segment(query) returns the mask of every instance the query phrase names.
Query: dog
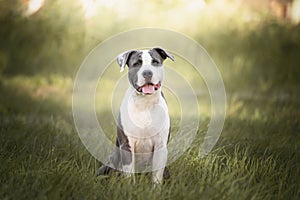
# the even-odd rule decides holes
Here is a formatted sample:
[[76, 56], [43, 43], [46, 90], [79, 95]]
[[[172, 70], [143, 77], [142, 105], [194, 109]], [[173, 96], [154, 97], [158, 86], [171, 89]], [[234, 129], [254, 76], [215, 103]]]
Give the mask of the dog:
[[121, 73], [128, 65], [128, 78], [130, 85], [121, 104], [120, 110], [117, 122], [117, 129], [116, 148], [109, 157], [109, 161], [99, 168], [97, 175], [109, 174], [112, 170], [117, 169], [119, 165], [126, 176], [130, 176], [137, 172], [149, 171], [150, 166], [153, 176], [153, 180], [154, 184], [161, 184], [163, 180], [170, 177], [170, 171], [166, 168], [167, 160], [167, 146], [170, 135], [170, 121], [167, 104], [162, 90], [162, 86], [164, 77], [164, 69], [163, 62], [168, 58], [174, 61], [174, 57], [163, 48], [158, 47], [148, 50], [130, 50], [120, 54], [117, 58], [117, 62], [121, 69]]

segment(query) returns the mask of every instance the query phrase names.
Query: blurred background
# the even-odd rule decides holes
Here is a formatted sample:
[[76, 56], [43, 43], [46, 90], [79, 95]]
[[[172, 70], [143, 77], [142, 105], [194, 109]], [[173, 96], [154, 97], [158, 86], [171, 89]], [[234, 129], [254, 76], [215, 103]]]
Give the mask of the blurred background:
[[[224, 75], [228, 72], [231, 80], [241, 78], [240, 73], [254, 76], [267, 84], [272, 84], [271, 81], [279, 81], [283, 82], [286, 78], [291, 79], [296, 79], [294, 71], [298, 68], [296, 60], [299, 56], [299, 38], [300, 0], [193, 0], [189, 1], [179, 0], [174, 1], [168, 0], [141, 1], [135, 0], [124, 1], [120, 0], [107, 1], [99, 0], [1, 0], [0, 5], [0, 73], [6, 75], [62, 74], [66, 76], [73, 77], [86, 54], [100, 42], [117, 33], [135, 28], [148, 27], [158, 27], [174, 30], [193, 38], [206, 48], [221, 69]], [[259, 78], [255, 75], [264, 70], [269, 74], [262, 73]], [[276, 80], [268, 80], [270, 76]], [[285, 57], [284, 61], [280, 58]]]
[[[300, 125], [300, 0], [153, 0], [149, 1], [127, 0], [0, 0], [0, 199], [71, 199], [100, 199], [109, 197], [135, 199], [169, 199], [175, 197], [179, 199], [198, 199], [199, 195], [204, 195], [204, 199], [254, 199], [299, 199], [300, 194], [299, 169]], [[212, 153], [204, 159], [197, 159], [201, 137], [197, 137], [188, 151], [171, 166], [171, 172], [177, 175], [162, 193], [154, 193], [151, 187], [141, 183], [140, 188], [132, 193], [132, 185], [127, 185], [126, 180], [112, 179], [106, 182], [101, 179], [95, 181], [95, 172], [101, 164], [89, 154], [81, 142], [74, 126], [72, 111], [72, 91], [76, 73], [87, 54], [98, 44], [117, 33], [143, 27], [165, 28], [181, 33], [195, 40], [205, 48], [218, 67], [224, 81], [227, 97], [227, 111], [225, 124], [220, 138]], [[118, 79], [126, 73], [120, 75], [118, 66], [114, 63], [106, 71], [96, 97], [98, 118], [105, 131], [113, 141], [115, 134], [115, 126], [111, 109], [111, 94]], [[198, 135], [202, 136], [206, 134], [211, 115], [209, 94], [203, 81], [186, 61], [177, 57], [174, 63], [165, 61], [181, 74], [195, 88], [200, 108], [200, 121]], [[179, 103], [172, 93], [168, 91], [167, 95], [173, 131], [180, 127], [179, 111]], [[101, 91], [106, 93], [110, 91], [109, 95], [101, 95]], [[118, 101], [122, 97], [114, 96]]]
[[[132, 29], [145, 27], [166, 28], [185, 34], [198, 42], [206, 49], [221, 71], [228, 92], [252, 88], [256, 90], [270, 91], [279, 86], [288, 90], [298, 85], [300, 56], [300, 4], [299, 0], [193, 0], [189, 1], [179, 0], [174, 1], [158, 0], [144, 2], [136, 0], [123, 1], [119, 0], [108, 1], [102, 0], [10, 0], [0, 0], [0, 74], [4, 77], [14, 77], [45, 79], [44, 82], [56, 82], [71, 83], [79, 67], [87, 53], [102, 41], [115, 34]], [[50, 92], [55, 91], [55, 86]], [[41, 94], [44, 90], [38, 90]]]
[[[0, 71], [1, 83], [27, 95], [31, 98], [38, 100], [45, 99], [65, 104], [70, 107], [72, 86], [76, 73], [87, 54], [99, 43], [115, 34], [133, 29], [147, 27], [164, 28], [179, 32], [195, 40], [205, 48], [217, 65], [223, 78], [228, 96], [237, 94], [247, 97], [253, 97], [257, 93], [271, 94], [277, 98], [285, 99], [295, 95], [299, 88], [300, 64], [300, 0], [193, 0], [189, 1], [179, 0], [174, 1], [164, 0], [145, 1], [131, 0], [126, 1], [118, 0], [109, 1], [97, 0], [0, 0]], [[184, 76], [191, 81], [200, 78], [193, 76], [195, 73], [180, 65], [188, 65], [178, 60], [173, 65], [179, 69]], [[116, 72], [117, 68], [106, 75], [106, 85], [112, 87], [112, 80], [108, 77]], [[7, 111], [7, 105], [2, 107], [2, 111]]]

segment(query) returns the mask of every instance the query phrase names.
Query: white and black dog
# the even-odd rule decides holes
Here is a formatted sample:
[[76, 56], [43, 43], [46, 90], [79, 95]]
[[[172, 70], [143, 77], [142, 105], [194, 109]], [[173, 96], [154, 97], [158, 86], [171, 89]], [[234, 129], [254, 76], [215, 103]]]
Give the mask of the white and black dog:
[[137, 172], [148, 171], [145, 169], [151, 167], [153, 174], [153, 180], [155, 184], [161, 183], [163, 178], [167, 178], [171, 175], [166, 167], [167, 161], [167, 145], [170, 134], [170, 121], [166, 101], [162, 92], [162, 86], [164, 75], [164, 71], [163, 62], [167, 57], [174, 61], [174, 57], [165, 50], [161, 48], [154, 48], [149, 50], [132, 50], [124, 52], [117, 57], [117, 61], [123, 71], [126, 65], [128, 66], [128, 77], [130, 84], [121, 105], [118, 119], [117, 128], [116, 148], [109, 158], [109, 161], [98, 170], [97, 175], [108, 174], [112, 169], [121, 169], [127, 176]]

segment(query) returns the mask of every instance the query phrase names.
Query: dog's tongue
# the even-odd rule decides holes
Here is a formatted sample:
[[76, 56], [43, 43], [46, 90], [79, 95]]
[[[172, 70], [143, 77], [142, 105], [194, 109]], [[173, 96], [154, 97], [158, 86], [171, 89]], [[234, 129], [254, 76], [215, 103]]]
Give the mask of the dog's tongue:
[[142, 87], [142, 92], [146, 94], [150, 94], [154, 93], [155, 89], [156, 88], [152, 85], [146, 85]]

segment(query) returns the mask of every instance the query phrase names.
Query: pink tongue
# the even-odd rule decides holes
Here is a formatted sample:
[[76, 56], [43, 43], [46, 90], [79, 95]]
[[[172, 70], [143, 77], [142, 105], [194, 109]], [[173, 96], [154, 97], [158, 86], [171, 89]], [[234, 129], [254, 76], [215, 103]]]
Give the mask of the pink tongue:
[[142, 92], [145, 93], [150, 94], [154, 93], [155, 89], [153, 85], [145, 85], [144, 87], [143, 85]]

